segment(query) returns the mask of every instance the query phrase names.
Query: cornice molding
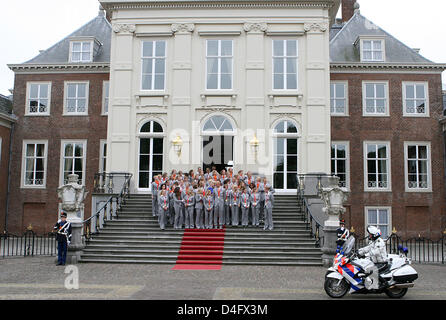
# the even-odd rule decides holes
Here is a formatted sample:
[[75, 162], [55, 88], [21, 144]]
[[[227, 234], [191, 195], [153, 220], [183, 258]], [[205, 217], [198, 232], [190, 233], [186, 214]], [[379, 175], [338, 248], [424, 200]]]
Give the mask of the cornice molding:
[[195, 9], [198, 8], [316, 8], [322, 8], [327, 9], [332, 8], [335, 2], [332, 0], [323, 0], [315, 2], [316, 1], [282, 0], [276, 1], [272, 0], [250, 1], [225, 0], [217, 1], [191, 1], [170, 0], [166, 1], [145, 1], [147, 2], [137, 1], [128, 2], [120, 1], [109, 1], [111, 2], [101, 1], [101, 4], [105, 10], [137, 9], [151, 9], [156, 8], [160, 9], [191, 8]]
[[446, 70], [446, 64], [434, 64], [436, 63], [428, 64], [414, 64], [392, 63], [359, 63], [361, 62], [353, 63], [348, 63], [330, 62], [330, 71], [335, 71], [358, 70], [391, 70], [395, 69], [402, 70], [411, 70], [415, 69], [418, 70], [422, 69], [427, 70], [436, 70], [441, 71]]
[[87, 72], [91, 73], [98, 72], [102, 73], [105, 72], [110, 72], [110, 63], [91, 63], [87, 64], [8, 64], [9, 69], [16, 73], [26, 73], [30, 72], [34, 73], [49, 72]]

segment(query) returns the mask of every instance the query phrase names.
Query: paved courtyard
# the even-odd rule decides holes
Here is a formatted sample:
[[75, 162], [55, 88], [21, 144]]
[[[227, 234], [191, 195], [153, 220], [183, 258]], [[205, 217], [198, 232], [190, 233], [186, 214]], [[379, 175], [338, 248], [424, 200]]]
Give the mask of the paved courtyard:
[[[171, 270], [173, 265], [78, 264], [77, 268], [79, 289], [67, 289], [66, 284], [73, 288], [73, 277], [75, 273], [71, 267], [55, 266], [55, 257], [34, 257], [0, 259], [0, 299], [71, 299], [124, 299], [141, 300], [145, 299], [168, 300], [183, 300], [187, 299], [204, 300], [269, 300], [289, 300], [293, 299], [306, 300], [330, 299], [323, 290], [323, 279], [326, 268], [316, 267], [223, 266], [220, 271], [210, 270], [199, 271], [181, 270]], [[414, 288], [410, 289], [405, 299], [428, 300], [446, 300], [446, 265], [423, 265], [415, 264], [414, 266], [419, 273], [419, 277]], [[345, 299], [361, 300], [366, 299], [387, 299], [386, 295], [347, 295]]]

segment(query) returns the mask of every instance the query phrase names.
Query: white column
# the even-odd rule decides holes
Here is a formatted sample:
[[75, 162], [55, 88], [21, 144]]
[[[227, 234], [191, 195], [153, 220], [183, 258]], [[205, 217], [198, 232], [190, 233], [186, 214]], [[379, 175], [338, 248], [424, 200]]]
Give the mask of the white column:
[[306, 65], [306, 97], [307, 107], [305, 112], [307, 125], [304, 129], [304, 133], [306, 142], [306, 163], [304, 163], [304, 172], [313, 172], [330, 173], [330, 142], [331, 138], [330, 115], [330, 93], [329, 53], [328, 24], [324, 22], [307, 23], [303, 26], [306, 33], [307, 62]]
[[132, 85], [133, 63], [133, 38], [136, 27], [134, 24], [124, 24], [118, 23], [113, 25], [111, 56], [110, 85], [110, 106], [108, 114], [108, 134], [107, 145], [108, 149], [107, 162], [107, 172], [132, 172], [134, 169], [130, 162], [132, 158], [131, 153], [135, 151], [133, 150], [131, 140], [134, 135], [132, 123], [134, 124], [134, 118], [131, 111], [132, 107]]

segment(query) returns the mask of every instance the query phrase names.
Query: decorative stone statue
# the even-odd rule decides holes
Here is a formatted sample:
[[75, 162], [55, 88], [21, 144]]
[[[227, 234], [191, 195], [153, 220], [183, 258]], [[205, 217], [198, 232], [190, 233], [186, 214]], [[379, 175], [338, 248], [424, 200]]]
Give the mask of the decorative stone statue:
[[336, 251], [337, 243], [336, 245], [337, 236], [336, 231], [339, 226], [340, 215], [346, 212], [346, 210], [343, 205], [346, 201], [348, 196], [348, 189], [343, 187], [339, 187], [339, 177], [330, 177], [328, 180], [328, 185], [321, 190], [321, 197], [324, 204], [323, 211], [328, 215], [328, 219], [325, 221], [323, 229], [324, 233], [324, 243], [322, 249], [323, 254], [322, 258], [324, 265], [331, 265]]
[[68, 183], [65, 185], [57, 189], [58, 197], [62, 202], [61, 206], [63, 211], [67, 214], [67, 221], [71, 223], [72, 231], [72, 235], [71, 242], [68, 248], [67, 261], [70, 263], [74, 264], [78, 262], [84, 245], [82, 237], [83, 227], [83, 217], [84, 201], [88, 193], [84, 187], [78, 183], [78, 175], [74, 174], [68, 175]]
[[343, 187], [339, 187], [339, 177], [328, 177], [328, 187], [323, 187], [321, 193], [321, 197], [324, 203], [323, 212], [327, 213], [328, 217], [324, 225], [334, 227], [339, 227], [339, 218], [341, 214], [345, 213], [346, 210], [343, 205], [346, 201], [348, 197], [348, 189]]
[[82, 217], [80, 213], [83, 211], [84, 203], [83, 203], [88, 193], [84, 187], [78, 183], [78, 175], [74, 174], [68, 175], [68, 184], [65, 185], [57, 189], [58, 196], [62, 203], [62, 208], [67, 214], [67, 220], [70, 222], [82, 222]]

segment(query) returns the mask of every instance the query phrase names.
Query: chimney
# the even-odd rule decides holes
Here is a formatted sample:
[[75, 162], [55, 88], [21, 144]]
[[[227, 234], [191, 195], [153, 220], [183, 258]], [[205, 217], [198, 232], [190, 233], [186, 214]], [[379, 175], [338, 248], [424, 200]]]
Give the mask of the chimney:
[[351, 19], [355, 12], [355, 6], [356, 0], [342, 0], [342, 21], [345, 22], [349, 21]]

